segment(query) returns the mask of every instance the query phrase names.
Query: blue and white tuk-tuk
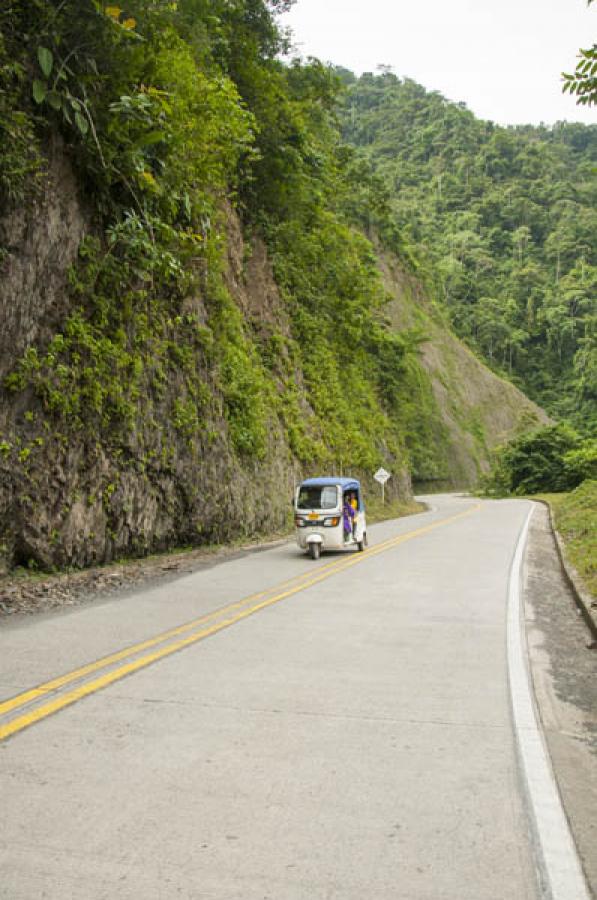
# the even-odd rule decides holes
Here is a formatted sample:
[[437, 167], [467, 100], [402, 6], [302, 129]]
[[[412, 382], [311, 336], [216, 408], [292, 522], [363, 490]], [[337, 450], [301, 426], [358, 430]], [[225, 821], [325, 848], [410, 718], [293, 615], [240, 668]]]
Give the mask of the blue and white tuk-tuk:
[[360, 482], [353, 478], [329, 477], [308, 479], [302, 482], [296, 491], [294, 505], [297, 544], [302, 550], [306, 550], [313, 559], [318, 559], [322, 551], [355, 548], [362, 552], [367, 544], [367, 535], [364, 504]]

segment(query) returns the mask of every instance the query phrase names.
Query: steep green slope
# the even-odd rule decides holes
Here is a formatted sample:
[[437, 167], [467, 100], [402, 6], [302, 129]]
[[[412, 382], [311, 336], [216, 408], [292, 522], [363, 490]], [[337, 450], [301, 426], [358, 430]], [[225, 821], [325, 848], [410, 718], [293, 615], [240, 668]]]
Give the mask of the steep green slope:
[[497, 371], [506, 374], [549, 411], [591, 431], [597, 423], [597, 126], [561, 123], [554, 127], [502, 127], [480, 120], [460, 104], [455, 104], [409, 80], [402, 81], [391, 74], [355, 76], [340, 70], [348, 89], [342, 116], [344, 138], [358, 148], [384, 182], [390, 198], [392, 218], [434, 295], [446, 310], [455, 329]]
[[475, 484], [487, 470], [492, 451], [518, 435], [546, 424], [549, 420], [544, 411], [531, 402], [511, 383], [492, 372], [456, 337], [448, 326], [444, 315], [428, 297], [419, 280], [409, 272], [389, 252], [380, 252], [380, 264], [385, 284], [392, 299], [388, 307], [390, 321], [396, 329], [417, 328], [428, 337], [421, 348], [421, 360], [427, 391], [421, 390], [418, 401], [421, 418], [427, 423], [429, 453], [419, 455], [413, 475], [418, 487], [432, 490], [447, 486], [465, 486]]
[[[297, 476], [316, 471], [352, 471], [368, 477], [381, 464], [394, 473], [391, 490], [408, 495], [411, 477], [473, 479], [485, 456], [485, 437], [475, 444], [473, 465], [450, 466], [461, 433], [447, 428], [435, 377], [424, 365], [428, 336], [425, 316], [396, 328], [396, 300], [369, 235], [368, 223], [406, 258], [407, 246], [393, 222], [382, 184], [341, 141], [335, 118], [338, 82], [320, 63], [282, 65], [276, 57], [284, 43], [274, 21], [275, 1], [136, 0], [123, 9], [94, 0], [14, 0], [0, 12], [0, 263], [0, 565], [83, 565], [123, 555], [279, 528], [287, 521], [289, 496]], [[517, 393], [517, 411], [507, 422], [512, 433], [521, 426], [520, 408], [539, 414]]]

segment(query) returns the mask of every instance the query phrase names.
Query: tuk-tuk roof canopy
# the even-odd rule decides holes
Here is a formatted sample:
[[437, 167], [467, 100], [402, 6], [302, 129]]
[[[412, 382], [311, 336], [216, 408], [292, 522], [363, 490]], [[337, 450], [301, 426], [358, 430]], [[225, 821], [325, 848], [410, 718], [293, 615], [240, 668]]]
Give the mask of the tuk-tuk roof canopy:
[[319, 477], [317, 478], [311, 478], [306, 480], [301, 483], [301, 487], [313, 487], [338, 486], [342, 487], [343, 490], [347, 490], [351, 489], [360, 490], [360, 482], [354, 478], [342, 477]]

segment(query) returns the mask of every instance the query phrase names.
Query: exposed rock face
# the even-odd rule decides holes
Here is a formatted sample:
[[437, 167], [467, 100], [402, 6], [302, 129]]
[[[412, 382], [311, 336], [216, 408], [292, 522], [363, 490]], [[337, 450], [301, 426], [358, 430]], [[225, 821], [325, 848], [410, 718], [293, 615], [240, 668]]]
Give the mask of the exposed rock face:
[[5, 376], [26, 348], [38, 339], [44, 327], [54, 322], [59, 322], [67, 308], [65, 291], [68, 268], [75, 261], [80, 242], [89, 229], [89, 218], [78, 196], [77, 182], [60, 140], [55, 138], [49, 148], [48, 171], [44, 193], [32, 209], [17, 209], [0, 218], [0, 245], [6, 253], [3, 263], [0, 280], [0, 379]]
[[[0, 389], [0, 570], [32, 560], [43, 567], [82, 566], [184, 544], [223, 540], [281, 528], [287, 523], [295, 472], [279, 423], [271, 422], [268, 451], [262, 463], [242, 463], [231, 449], [224, 417], [213, 414], [205, 428], [206, 438], [189, 442], [172, 427], [168, 412], [181, 386], [175, 379], [164, 396], [147, 398], [128, 437], [126, 452], [113, 452], [109, 434], [59, 436], [48, 433], [38, 400]], [[57, 151], [51, 156], [46, 196], [30, 213], [11, 213], [0, 222], [0, 232], [10, 250], [10, 264], [0, 287], [0, 336], [2, 376], [11, 370], [28, 345], [40, 345], [57, 330], [68, 311], [67, 272], [90, 225], [75, 191], [76, 180], [63, 154]], [[240, 306], [255, 316], [280, 316], [282, 308], [263, 250], [254, 255], [255, 282], [268, 301], [260, 308], [242, 267], [243, 250], [238, 227], [233, 225], [226, 282]], [[201, 299], [188, 300], [188, 307], [197, 313]], [[162, 451], [168, 447], [167, 463]]]
[[248, 473], [238, 465], [222, 437], [202, 460], [195, 463], [181, 449], [172, 472], [129, 470], [101, 448], [80, 445], [66, 448], [57, 443], [20, 475], [2, 470], [0, 520], [3, 530], [4, 564], [34, 560], [44, 568], [85, 565], [201, 541], [222, 541], [240, 535], [252, 534], [283, 527], [286, 521], [292, 487], [292, 472], [283, 453], [273, 446], [265, 464]]

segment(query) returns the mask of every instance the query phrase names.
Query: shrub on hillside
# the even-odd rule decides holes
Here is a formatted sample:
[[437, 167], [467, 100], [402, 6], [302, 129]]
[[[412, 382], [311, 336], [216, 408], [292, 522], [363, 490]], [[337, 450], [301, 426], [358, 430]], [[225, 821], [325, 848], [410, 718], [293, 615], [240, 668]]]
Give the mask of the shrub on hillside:
[[593, 440], [584, 440], [569, 425], [559, 424], [545, 427], [516, 439], [495, 451], [492, 467], [482, 484], [483, 492], [491, 496], [498, 496], [508, 494], [522, 495], [546, 492], [561, 492], [571, 490], [588, 478], [597, 478], [597, 442]]
[[580, 484], [584, 481], [590, 479], [597, 480], [597, 439], [591, 439], [583, 442], [578, 449], [572, 450], [565, 454], [564, 459], [564, 463], [568, 472], [570, 477], [574, 479], [576, 484]]

